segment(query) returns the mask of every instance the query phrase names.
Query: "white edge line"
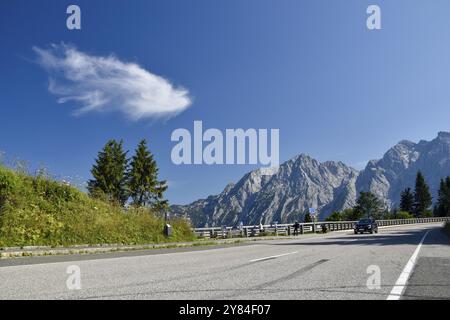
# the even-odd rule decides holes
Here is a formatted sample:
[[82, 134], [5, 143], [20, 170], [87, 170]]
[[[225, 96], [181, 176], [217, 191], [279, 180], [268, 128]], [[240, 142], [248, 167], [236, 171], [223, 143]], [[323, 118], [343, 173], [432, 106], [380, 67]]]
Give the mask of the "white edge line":
[[250, 260], [250, 262], [254, 262], [270, 259], [276, 258], [288, 255], [294, 254], [298, 252], [299, 251], [294, 251], [296, 252], [291, 252], [283, 254], [271, 256], [261, 258]]
[[406, 287], [407, 282], [411, 275], [416, 262], [416, 259], [418, 255], [424, 241], [430, 230], [428, 230], [424, 235], [421, 240], [419, 244], [400, 275], [386, 300], [399, 300], [401, 297]]

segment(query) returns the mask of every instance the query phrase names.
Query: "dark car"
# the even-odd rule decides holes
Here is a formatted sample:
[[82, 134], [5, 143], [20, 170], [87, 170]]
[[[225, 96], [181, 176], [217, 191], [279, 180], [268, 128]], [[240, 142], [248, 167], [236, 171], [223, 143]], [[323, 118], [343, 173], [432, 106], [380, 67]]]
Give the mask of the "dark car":
[[361, 233], [368, 232], [372, 234], [375, 232], [376, 233], [378, 233], [378, 226], [377, 222], [373, 219], [367, 218], [363, 219], [362, 219], [357, 222], [354, 227], [354, 233], [357, 234], [358, 232]]

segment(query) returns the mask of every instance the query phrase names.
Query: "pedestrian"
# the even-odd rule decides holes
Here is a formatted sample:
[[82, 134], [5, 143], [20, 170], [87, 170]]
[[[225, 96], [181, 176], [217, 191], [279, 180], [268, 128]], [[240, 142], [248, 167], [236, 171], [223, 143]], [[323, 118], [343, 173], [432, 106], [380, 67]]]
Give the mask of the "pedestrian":
[[294, 226], [294, 236], [298, 235], [298, 230], [300, 226], [299, 222], [297, 221], [295, 221]]

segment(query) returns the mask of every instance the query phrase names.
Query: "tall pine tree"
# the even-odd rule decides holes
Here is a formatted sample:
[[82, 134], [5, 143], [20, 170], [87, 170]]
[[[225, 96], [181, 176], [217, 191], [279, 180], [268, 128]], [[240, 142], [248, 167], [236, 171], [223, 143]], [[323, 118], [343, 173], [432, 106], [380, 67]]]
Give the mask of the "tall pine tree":
[[374, 218], [376, 219], [380, 217], [383, 211], [383, 203], [379, 200], [377, 196], [371, 192], [360, 192], [359, 198], [358, 198], [356, 206], [354, 208], [355, 216], [361, 217], [365, 216], [369, 218]]
[[128, 164], [127, 153], [123, 149], [123, 141], [118, 142], [115, 140], [109, 140], [104, 147], [99, 153], [91, 172], [93, 179], [88, 182], [88, 190], [91, 196], [97, 197], [100, 196], [105, 196], [109, 200], [124, 205], [128, 198], [128, 195], [126, 183], [126, 172]]
[[450, 177], [449, 175], [446, 179], [445, 184], [445, 203], [446, 211], [443, 212], [444, 216], [450, 216]]
[[412, 214], [414, 210], [414, 195], [411, 190], [411, 188], [407, 187], [401, 194], [400, 207], [400, 211], [405, 212]]
[[167, 205], [167, 201], [163, 199], [163, 194], [167, 188], [166, 181], [158, 181], [158, 168], [153, 156], [148, 149], [146, 140], [142, 140], [137, 147], [135, 154], [132, 158], [128, 175], [128, 186], [133, 205], [138, 206], [150, 206], [156, 209], [164, 209]]
[[429, 188], [421, 171], [418, 171], [416, 178], [414, 198], [414, 215], [417, 217], [423, 216], [427, 216], [429, 209], [432, 204], [432, 197], [430, 193]]
[[441, 179], [440, 183], [440, 187], [438, 193], [438, 199], [435, 210], [435, 215], [438, 216], [442, 217], [446, 216], [450, 216], [450, 176], [445, 179]]

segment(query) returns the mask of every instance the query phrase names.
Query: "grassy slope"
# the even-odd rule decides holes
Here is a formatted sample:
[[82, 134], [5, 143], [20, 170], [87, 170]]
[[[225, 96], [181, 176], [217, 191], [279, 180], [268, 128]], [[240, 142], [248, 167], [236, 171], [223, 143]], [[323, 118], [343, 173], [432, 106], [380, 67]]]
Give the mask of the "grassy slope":
[[76, 189], [48, 179], [32, 177], [18, 173], [0, 166], [0, 246], [51, 245], [91, 244], [110, 243], [139, 244], [167, 241], [185, 241], [194, 239], [189, 225], [184, 220], [172, 220], [171, 224], [174, 228], [173, 236], [168, 239], [164, 238], [163, 231], [164, 221], [147, 210], [131, 210], [124, 213], [123, 209], [102, 201], [93, 199]]

